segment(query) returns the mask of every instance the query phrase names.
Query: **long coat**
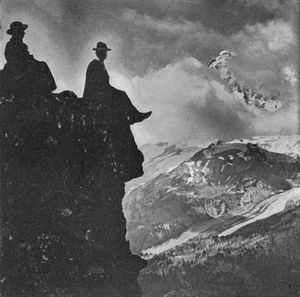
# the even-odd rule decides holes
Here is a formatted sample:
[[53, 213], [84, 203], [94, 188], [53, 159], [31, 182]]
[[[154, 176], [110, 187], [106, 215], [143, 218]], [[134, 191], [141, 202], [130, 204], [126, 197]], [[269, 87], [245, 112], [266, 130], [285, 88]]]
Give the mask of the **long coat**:
[[24, 101], [25, 97], [28, 99], [34, 96], [35, 97], [40, 96], [42, 97], [49, 94], [56, 89], [56, 84], [53, 76], [47, 64], [44, 62], [36, 60], [28, 51], [28, 46], [20, 39], [12, 37], [6, 45], [4, 54], [7, 61], [0, 76], [0, 95], [10, 97], [11, 95], [20, 98]]
[[103, 154], [109, 155], [109, 163], [117, 165], [117, 170], [125, 182], [143, 174], [142, 164], [144, 159], [142, 154], [138, 149], [130, 128], [130, 124], [134, 123], [134, 119], [139, 112], [133, 105], [125, 92], [110, 86], [109, 81], [109, 76], [103, 62], [94, 59], [88, 66], [86, 73], [86, 79], [83, 98], [93, 106], [93, 110], [97, 110], [98, 114], [97, 118], [100, 125], [99, 130], [105, 131], [104, 146], [107, 151]]
[[28, 50], [28, 46], [24, 43], [23, 43], [22, 39], [17, 39], [19, 38], [12, 37], [7, 43], [5, 48], [5, 52], [4, 52], [6, 60], [8, 64], [13, 65], [20, 67], [27, 67], [23, 64], [29, 59], [30, 55]]
[[96, 97], [103, 94], [102, 93], [109, 87], [109, 76], [105, 67], [104, 63], [99, 60], [94, 59], [88, 66], [86, 73], [86, 79], [83, 97], [89, 99], [93, 99], [96, 95]]
[[83, 97], [94, 103], [96, 105], [102, 105], [102, 107], [111, 109], [114, 114], [118, 113], [118, 117], [122, 117], [131, 125], [140, 120], [136, 120], [142, 115], [132, 103], [130, 99], [124, 91], [116, 89], [110, 85], [109, 80], [109, 75], [105, 67], [104, 63], [96, 59], [91, 61], [87, 68], [85, 85]]

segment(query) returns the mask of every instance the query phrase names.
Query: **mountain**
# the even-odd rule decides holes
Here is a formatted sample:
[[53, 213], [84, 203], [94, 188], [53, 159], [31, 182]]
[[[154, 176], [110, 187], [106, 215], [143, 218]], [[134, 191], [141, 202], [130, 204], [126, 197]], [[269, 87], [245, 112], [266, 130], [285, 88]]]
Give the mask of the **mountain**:
[[[140, 252], [144, 245], [138, 247], [139, 243], [143, 242], [143, 240], [151, 240], [148, 236], [148, 232], [144, 232], [144, 228], [132, 220], [132, 217], [136, 211], [135, 207], [139, 205], [137, 201], [139, 198], [139, 191], [143, 189], [144, 185], [149, 181], [154, 180], [164, 173], [171, 171], [179, 165], [183, 160], [188, 159], [199, 150], [200, 146], [198, 145], [198, 141], [189, 141], [191, 142], [174, 145], [167, 143], [148, 144], [141, 146], [141, 150], [145, 156], [145, 160], [143, 165], [144, 169], [144, 175], [127, 183], [126, 185], [127, 193], [123, 200], [123, 209], [127, 222], [127, 230], [136, 230], [133, 232], [127, 232], [131, 243], [131, 248], [134, 253]], [[162, 227], [166, 231], [170, 230], [168, 223]], [[179, 229], [173, 236], [180, 234], [184, 229]], [[150, 245], [154, 244], [157, 242], [154, 240]], [[172, 232], [174, 232], [174, 225], [172, 228]], [[161, 227], [156, 227], [158, 231]]]
[[[203, 233], [217, 233], [236, 224], [252, 213], [257, 207], [275, 195], [292, 189], [298, 181], [299, 164], [297, 154], [300, 142], [300, 136], [276, 136], [272, 137], [254, 137], [250, 139], [239, 139], [227, 142], [218, 141], [199, 151], [199, 146], [187, 147], [182, 150], [175, 146], [169, 146], [165, 144], [164, 154], [159, 154], [161, 159], [149, 158], [144, 169], [147, 173], [148, 166], [157, 169], [142, 180], [136, 180], [136, 186], [126, 195], [125, 210], [127, 221], [127, 233], [131, 243], [131, 248], [135, 253], [156, 254], [169, 249]], [[160, 169], [156, 168], [160, 163], [165, 164]], [[178, 166], [169, 165], [177, 162]]]
[[[258, 296], [267, 297], [300, 296], [300, 239], [300, 169], [299, 156], [300, 135], [292, 136], [263, 136], [232, 140], [227, 142], [218, 141], [198, 150], [186, 158], [178, 153], [176, 161], [180, 163], [175, 167], [161, 169], [155, 176], [138, 184], [126, 195], [128, 219], [127, 231], [133, 252], [140, 253], [149, 260], [149, 264], [140, 275], [139, 282], [143, 289], [144, 297], [221, 297], [225, 296], [246, 297]], [[175, 154], [165, 155], [164, 163], [167, 164], [167, 159]]]
[[238, 80], [230, 66], [230, 62], [236, 55], [232, 52], [226, 50], [222, 50], [217, 57], [212, 58], [210, 62], [208, 63], [208, 67], [214, 68], [219, 71], [220, 76], [222, 80], [226, 81], [231, 90], [231, 92], [236, 99], [244, 101], [247, 105], [253, 107], [255, 111], [255, 109], [261, 109], [266, 111], [273, 112], [281, 108], [282, 104], [278, 97], [279, 96], [271, 95], [267, 96], [262, 94], [256, 90], [252, 88], [250, 88], [242, 82]]
[[144, 170], [144, 175], [141, 177], [130, 181], [126, 184], [127, 192], [133, 190], [137, 186], [153, 178], [166, 171], [171, 170], [180, 164], [184, 160], [190, 157], [202, 147], [205, 145], [196, 139], [187, 142], [176, 144], [171, 144], [167, 142], [159, 142], [155, 144], [143, 144], [140, 148], [144, 155], [145, 160], [143, 164]]

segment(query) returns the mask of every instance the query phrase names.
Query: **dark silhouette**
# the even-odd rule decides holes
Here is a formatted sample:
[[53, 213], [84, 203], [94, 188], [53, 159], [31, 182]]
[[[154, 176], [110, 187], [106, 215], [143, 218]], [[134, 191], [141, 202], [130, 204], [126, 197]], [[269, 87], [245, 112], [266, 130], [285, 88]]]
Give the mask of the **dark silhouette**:
[[18, 21], [11, 23], [10, 28], [6, 33], [12, 36], [6, 45], [5, 50], [5, 57], [7, 62], [5, 65], [3, 70], [0, 75], [1, 92], [0, 96], [11, 98], [16, 98], [19, 102], [19, 104], [33, 104], [36, 102], [24, 102], [23, 97], [30, 97], [33, 101], [35, 97], [44, 96], [49, 94], [56, 89], [56, 84], [48, 65], [44, 62], [36, 60], [29, 52], [28, 47], [23, 41], [25, 31], [29, 26]]
[[[143, 174], [143, 155], [138, 149], [130, 129], [130, 125], [139, 119], [130, 117], [128, 101], [122, 108], [116, 104], [123, 93], [117, 90], [118, 97], [106, 91], [116, 89], [108, 87], [102, 97], [92, 95], [87, 98], [78, 98], [72, 91], [65, 91], [58, 94], [51, 93], [49, 75], [42, 81], [32, 74], [41, 74], [41, 69], [35, 66], [41, 64], [29, 54], [27, 46], [22, 41], [27, 25], [15, 21], [7, 32], [17, 39], [8, 43], [6, 53], [8, 61], [1, 73], [0, 135], [1, 221], [1, 238], [0, 288], [3, 296], [15, 297], [82, 296], [105, 296], [140, 297], [142, 293], [137, 281], [140, 270], [145, 267], [147, 262], [132, 254], [125, 236], [126, 232], [126, 224], [122, 209], [125, 182]], [[44, 82], [44, 91], [38, 89], [39, 84]], [[14, 74], [20, 74], [22, 78], [15, 79]]]
[[94, 59], [89, 65], [87, 69], [86, 76], [86, 80], [83, 97], [89, 100], [94, 101], [106, 108], [111, 108], [117, 112], [118, 112], [118, 116], [122, 116], [126, 118], [130, 125], [132, 124], [143, 121], [151, 115], [151, 112], [141, 113], [136, 108], [131, 102], [129, 98], [125, 92], [117, 89], [111, 86], [109, 82], [109, 76], [103, 61], [107, 58], [107, 52], [111, 50], [106, 44], [102, 42], [98, 42], [96, 48], [93, 49], [96, 53], [98, 60]]
[[143, 158], [135, 143], [134, 138], [130, 129], [130, 125], [142, 121], [150, 116], [151, 112], [142, 113], [137, 110], [130, 100], [126, 93], [113, 87], [109, 83], [109, 76], [105, 67], [104, 62], [107, 56], [107, 52], [111, 50], [104, 42], [98, 42], [95, 50], [98, 60], [93, 60], [89, 65], [87, 69], [85, 86], [84, 91], [84, 99], [96, 109], [98, 110], [98, 117], [101, 122], [101, 126], [107, 132], [107, 136], [111, 145], [114, 149], [114, 158], [118, 164], [118, 170], [124, 181], [128, 181], [133, 178], [143, 175], [142, 167], [138, 164], [142, 164]]
[[26, 69], [26, 64], [28, 60], [33, 59], [33, 57], [29, 54], [28, 47], [23, 41], [24, 35], [25, 35], [25, 31], [29, 26], [19, 22], [13, 22], [10, 26], [10, 30], [7, 30], [7, 34], [12, 36], [6, 45], [4, 54], [8, 64], [12, 71], [16, 72], [24, 72]]

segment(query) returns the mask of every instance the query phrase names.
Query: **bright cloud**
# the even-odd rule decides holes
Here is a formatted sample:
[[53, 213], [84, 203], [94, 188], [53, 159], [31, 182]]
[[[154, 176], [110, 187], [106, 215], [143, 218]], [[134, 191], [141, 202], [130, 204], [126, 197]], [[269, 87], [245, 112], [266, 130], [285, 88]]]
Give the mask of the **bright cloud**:
[[[209, 138], [226, 138], [258, 134], [297, 133], [298, 96], [297, 83], [298, 48], [295, 21], [296, 1], [267, 0], [259, 1], [207, 0], [159, 1], [155, 0], [138, 2], [134, 0], [74, 0], [1, 0], [0, 11], [2, 26], [0, 49], [0, 65], [4, 65], [5, 61], [3, 56], [4, 46], [9, 37], [5, 32], [11, 21], [18, 19], [29, 24], [25, 41], [36, 58], [47, 61], [61, 89], [67, 88], [81, 95], [84, 83], [86, 67], [94, 57], [92, 49], [97, 41], [104, 40], [113, 50], [109, 54], [106, 64], [113, 84], [128, 92], [135, 104], [142, 111], [153, 110], [153, 116], [148, 120], [133, 127], [139, 142], [163, 140], [181, 141], [190, 137]], [[231, 66], [240, 81], [264, 95], [279, 96], [284, 105], [276, 114], [256, 113], [240, 101], [235, 100], [225, 84], [219, 78], [217, 73], [206, 66], [210, 59], [224, 49], [232, 51], [237, 55], [231, 62]]]

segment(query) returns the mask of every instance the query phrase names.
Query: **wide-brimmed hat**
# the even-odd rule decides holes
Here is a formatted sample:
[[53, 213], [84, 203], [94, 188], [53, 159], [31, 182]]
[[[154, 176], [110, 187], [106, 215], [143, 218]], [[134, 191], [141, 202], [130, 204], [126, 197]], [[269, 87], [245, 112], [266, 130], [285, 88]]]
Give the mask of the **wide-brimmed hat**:
[[10, 24], [10, 28], [7, 30], [7, 34], [11, 34], [10, 35], [14, 32], [19, 31], [25, 31], [28, 27], [28, 25], [27, 24], [23, 24], [23, 23], [19, 21], [15, 21]]
[[97, 47], [92, 49], [96, 51], [101, 50], [106, 51], [110, 51], [111, 49], [107, 47], [106, 43], [100, 42], [98, 42], [96, 46]]

